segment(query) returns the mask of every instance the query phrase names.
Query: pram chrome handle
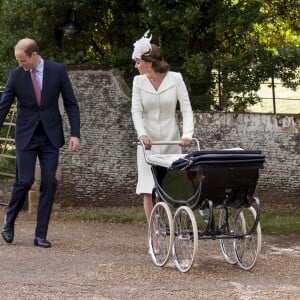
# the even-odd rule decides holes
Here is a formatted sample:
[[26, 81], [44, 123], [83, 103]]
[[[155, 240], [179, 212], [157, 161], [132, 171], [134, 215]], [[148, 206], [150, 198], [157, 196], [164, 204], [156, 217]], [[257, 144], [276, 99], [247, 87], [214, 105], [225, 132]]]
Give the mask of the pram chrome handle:
[[[154, 145], [181, 145], [182, 143], [181, 139], [176, 141], [152, 141], [151, 144]], [[200, 150], [200, 144], [198, 139], [196, 138], [192, 138], [192, 142], [191, 145], [185, 147], [189, 147], [195, 145], [197, 146], [198, 150]], [[144, 144], [140, 141], [136, 141], [135, 144], [144, 146]]]
[[[182, 143], [182, 141], [180, 140], [176, 141], [154, 141], [150, 143], [153, 145], [179, 145], [179, 147]], [[138, 142], [134, 142], [134, 144], [142, 146], [146, 163], [150, 164], [148, 157], [148, 153], [150, 149], [149, 150], [145, 148], [145, 145], [140, 141], [136, 141]], [[197, 150], [200, 151], [200, 144], [198, 139], [196, 138], [192, 138], [192, 140], [191, 145], [186, 146], [184, 147], [197, 146]]]
[[[182, 141], [180, 140], [176, 141], [154, 141], [153, 140], [152, 145], [181, 145], [182, 143]], [[200, 150], [200, 144], [197, 138], [193, 138], [191, 143], [192, 144], [185, 147], [189, 147], [195, 145], [197, 146], [198, 150]]]

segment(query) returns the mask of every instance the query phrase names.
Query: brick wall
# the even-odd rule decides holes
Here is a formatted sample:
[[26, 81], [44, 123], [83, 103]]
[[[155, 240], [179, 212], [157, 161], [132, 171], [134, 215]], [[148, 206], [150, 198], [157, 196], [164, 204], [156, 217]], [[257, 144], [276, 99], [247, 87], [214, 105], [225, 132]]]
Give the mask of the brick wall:
[[[61, 150], [60, 165], [61, 173], [57, 197], [62, 206], [129, 206], [141, 204], [141, 199], [135, 195], [136, 171], [136, 150], [133, 144], [136, 138], [130, 114], [130, 91], [117, 72], [109, 71], [78, 70], [69, 72], [79, 103], [81, 112], [81, 150], [74, 154], [67, 151], [67, 145]], [[258, 114], [241, 114], [210, 112], [197, 112], [195, 116], [196, 127], [195, 136], [200, 139], [202, 149], [217, 149], [239, 147], [250, 150], [262, 150], [266, 156], [265, 166], [261, 173], [257, 193], [262, 201], [272, 203], [283, 203], [300, 205], [300, 171], [299, 164], [300, 142], [300, 117]], [[66, 138], [68, 142], [68, 123], [65, 119]]]

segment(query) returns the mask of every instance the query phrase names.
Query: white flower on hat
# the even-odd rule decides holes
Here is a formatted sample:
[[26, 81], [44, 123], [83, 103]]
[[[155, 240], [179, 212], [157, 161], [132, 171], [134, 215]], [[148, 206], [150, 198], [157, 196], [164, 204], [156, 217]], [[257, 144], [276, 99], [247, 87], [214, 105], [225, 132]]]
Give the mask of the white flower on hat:
[[150, 31], [151, 30], [149, 30], [144, 33], [143, 37], [138, 40], [134, 43], [134, 50], [132, 55], [132, 59], [134, 60], [139, 59], [143, 56], [141, 55], [150, 55], [152, 49], [150, 41], [151, 41], [152, 37], [152, 35], [149, 37], [147, 37]]

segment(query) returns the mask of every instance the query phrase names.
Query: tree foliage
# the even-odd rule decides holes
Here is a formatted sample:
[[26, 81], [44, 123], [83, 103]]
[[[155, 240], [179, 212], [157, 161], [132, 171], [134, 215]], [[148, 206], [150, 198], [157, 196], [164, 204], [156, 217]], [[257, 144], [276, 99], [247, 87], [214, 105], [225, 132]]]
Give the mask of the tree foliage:
[[[188, 86], [194, 108], [200, 109], [243, 110], [249, 105], [259, 101], [257, 94], [260, 84], [273, 75], [281, 79], [286, 87], [296, 89], [300, 84], [299, 79], [300, 75], [297, 69], [300, 65], [299, 36], [300, 3], [295, 0], [145, 0], [72, 0], [67, 1], [47, 0], [0, 0], [1, 17], [0, 22], [1, 29], [0, 34], [0, 81], [4, 85], [8, 69], [16, 64], [13, 55], [13, 47], [17, 40], [26, 36], [35, 39], [39, 44], [43, 57], [61, 61], [70, 66], [87, 66], [95, 68], [119, 68], [130, 87], [136, 71], [131, 59], [132, 45], [147, 29], [151, 29], [154, 42], [161, 46], [165, 57], [174, 70], [180, 70], [183, 74]], [[74, 38], [59, 35], [70, 8], [75, 8], [77, 20], [81, 23], [83, 30]]]

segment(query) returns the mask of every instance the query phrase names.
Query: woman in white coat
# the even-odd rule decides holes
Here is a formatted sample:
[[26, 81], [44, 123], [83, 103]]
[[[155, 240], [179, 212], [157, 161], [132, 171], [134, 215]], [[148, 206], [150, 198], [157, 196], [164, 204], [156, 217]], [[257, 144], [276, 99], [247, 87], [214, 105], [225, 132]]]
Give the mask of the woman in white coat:
[[[180, 73], [169, 71], [169, 66], [162, 56], [160, 48], [156, 45], [150, 43], [151, 39], [147, 37], [148, 31], [144, 36], [134, 44], [134, 50], [132, 57], [140, 74], [134, 77], [132, 91], [132, 116], [138, 139], [154, 154], [181, 153], [181, 147], [174, 145], [162, 146], [152, 145], [152, 141], [170, 141], [181, 140], [181, 145], [186, 146], [190, 144], [192, 139], [194, 129], [193, 114], [186, 86]], [[136, 194], [143, 194], [145, 214], [149, 223], [150, 216], [153, 207], [152, 200], [152, 191], [154, 186], [154, 182], [150, 166], [145, 161], [142, 147], [138, 145], [137, 154], [138, 180], [136, 190]], [[176, 119], [176, 108], [178, 100], [183, 121], [182, 131], [181, 135]]]

